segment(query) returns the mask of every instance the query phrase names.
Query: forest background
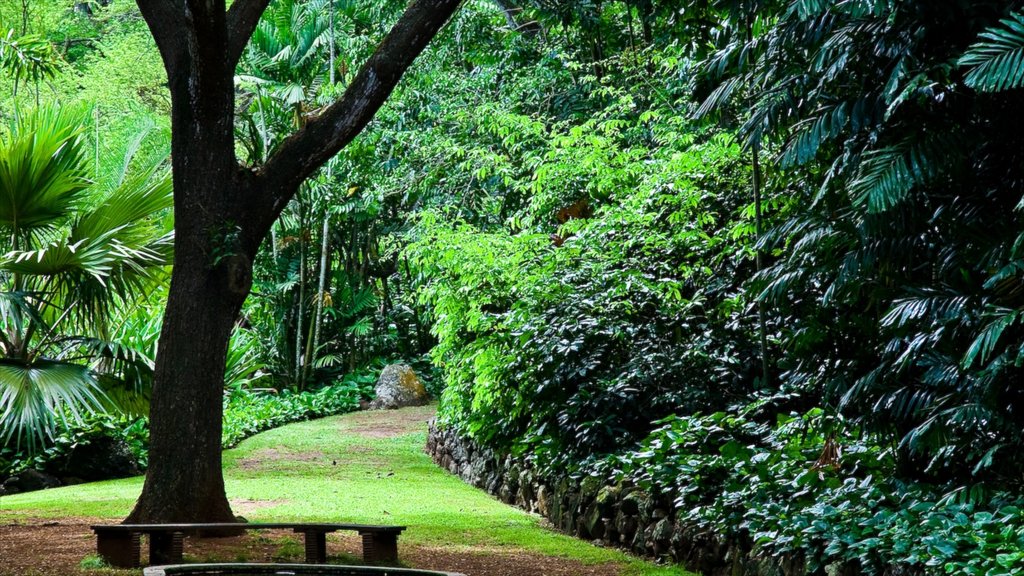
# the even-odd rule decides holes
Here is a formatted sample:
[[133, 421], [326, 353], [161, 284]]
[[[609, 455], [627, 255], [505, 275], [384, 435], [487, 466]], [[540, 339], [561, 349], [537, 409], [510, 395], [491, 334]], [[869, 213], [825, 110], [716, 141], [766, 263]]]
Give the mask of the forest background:
[[[538, 1], [522, 5], [471, 0], [412, 69], [374, 124], [302, 190], [276, 225], [256, 264], [254, 288], [231, 344], [225, 378], [225, 445], [280, 422], [356, 409], [384, 363], [401, 359], [415, 364], [440, 399], [440, 421], [472, 439], [551, 473], [629, 480], [674, 496], [677, 517], [723, 539], [742, 539], [771, 556], [800, 555], [812, 567], [853, 560], [870, 574], [897, 565], [938, 573], [1009, 574], [1024, 560], [1022, 470], [1024, 327], [1023, 116], [1015, 113], [1024, 83], [1024, 19], [1019, 2], [757, 1]], [[0, 476], [29, 467], [61, 467], [76, 447], [114, 437], [145, 467], [146, 408], [169, 262], [168, 101], [160, 59], [133, 2], [36, 0], [0, 4], [0, 111], [7, 125], [0, 146], [0, 212], [5, 255], [0, 266], [3, 359], [0, 363]], [[403, 7], [403, 2], [273, 1], [237, 69], [239, 157], [257, 163], [344, 87]]]

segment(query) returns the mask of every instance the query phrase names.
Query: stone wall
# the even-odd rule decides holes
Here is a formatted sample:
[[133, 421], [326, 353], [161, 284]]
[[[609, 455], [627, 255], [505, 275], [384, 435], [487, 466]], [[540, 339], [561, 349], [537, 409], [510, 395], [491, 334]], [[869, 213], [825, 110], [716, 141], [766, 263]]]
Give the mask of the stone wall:
[[[650, 494], [628, 483], [609, 485], [601, 478], [587, 477], [580, 480], [542, 477], [521, 461], [479, 446], [449, 430], [440, 429], [431, 422], [428, 435], [426, 450], [436, 463], [475, 487], [485, 490], [504, 502], [541, 515], [563, 532], [606, 546], [614, 546], [645, 557], [682, 564], [690, 570], [709, 576], [802, 576], [808, 573], [801, 558], [774, 559], [762, 558], [753, 553], [749, 542], [724, 540], [715, 534], [692, 529], [675, 521], [672, 498], [666, 495]], [[818, 574], [825, 576], [857, 576], [861, 573], [857, 566], [835, 565]], [[890, 574], [910, 574], [897, 570], [889, 570]]]

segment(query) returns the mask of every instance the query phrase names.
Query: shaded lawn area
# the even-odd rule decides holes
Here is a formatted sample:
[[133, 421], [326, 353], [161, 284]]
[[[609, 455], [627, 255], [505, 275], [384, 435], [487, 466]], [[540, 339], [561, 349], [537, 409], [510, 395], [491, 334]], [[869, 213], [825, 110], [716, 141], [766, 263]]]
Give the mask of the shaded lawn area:
[[[435, 466], [423, 451], [427, 420], [433, 415], [432, 407], [383, 412], [363, 412], [289, 425], [254, 436], [224, 454], [225, 480], [234, 511], [251, 521], [343, 522], [408, 525], [409, 529], [399, 540], [400, 556], [414, 567], [465, 570], [473, 576], [488, 574], [582, 574], [636, 576], [683, 575], [687, 572], [636, 560], [614, 550], [601, 548], [543, 527], [541, 519], [502, 503]], [[141, 488], [141, 477], [73, 486], [0, 498], [0, 524], [42, 524], [47, 519], [93, 518], [119, 522], [129, 511]], [[94, 540], [82, 536], [80, 546], [94, 545]], [[87, 520], [78, 523], [88, 536]], [[538, 561], [532, 569], [522, 564]]]

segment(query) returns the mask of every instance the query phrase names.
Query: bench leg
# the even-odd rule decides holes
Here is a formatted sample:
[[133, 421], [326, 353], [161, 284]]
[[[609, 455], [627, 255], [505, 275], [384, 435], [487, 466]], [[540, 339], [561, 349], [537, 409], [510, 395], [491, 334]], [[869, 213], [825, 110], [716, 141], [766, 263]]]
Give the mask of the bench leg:
[[361, 534], [363, 545], [363, 558], [364, 562], [371, 564], [398, 565], [398, 556], [397, 545], [398, 535], [389, 533], [365, 532]]
[[177, 564], [181, 564], [183, 557], [183, 532], [154, 532], [149, 535], [150, 545], [150, 565], [153, 566]]
[[118, 568], [138, 568], [140, 564], [140, 537], [138, 533], [119, 532], [103, 533], [97, 533], [97, 554], [113, 567]]
[[305, 531], [305, 562], [308, 564], [322, 564], [326, 563], [326, 533], [322, 531]]

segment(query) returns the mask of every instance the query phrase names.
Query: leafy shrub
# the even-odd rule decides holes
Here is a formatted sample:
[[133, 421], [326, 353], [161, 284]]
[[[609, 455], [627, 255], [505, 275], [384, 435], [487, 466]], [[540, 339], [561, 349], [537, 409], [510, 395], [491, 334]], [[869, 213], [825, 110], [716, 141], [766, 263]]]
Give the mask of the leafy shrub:
[[770, 422], [776, 407], [771, 400], [762, 400], [738, 410], [666, 419], [637, 449], [593, 465], [619, 480], [627, 478], [646, 489], [675, 495], [678, 522], [714, 532], [724, 538], [748, 540], [765, 556], [804, 558], [809, 573], [835, 562], [857, 562], [867, 574], [882, 574], [893, 565], [919, 569], [927, 573], [1004, 575], [1015, 574], [1024, 556], [1024, 496], [992, 491], [982, 485], [960, 488], [904, 481], [894, 476], [897, 451], [855, 431], [843, 419], [817, 408], [802, 414], [780, 415]]
[[[314, 391], [269, 393], [248, 390], [236, 385], [225, 392], [222, 445], [226, 449], [235, 446], [242, 440], [259, 432], [293, 422], [349, 412], [359, 408], [361, 399], [371, 397], [375, 378], [370, 373], [358, 372], [346, 376], [341, 381]], [[148, 418], [131, 418], [98, 413], [79, 422], [66, 418], [45, 449], [31, 455], [15, 446], [6, 446], [0, 449], [0, 479], [27, 468], [44, 469], [50, 463], [67, 457], [75, 448], [106, 437], [122, 440], [127, 446], [141, 469], [147, 468], [149, 435]]]
[[69, 417], [60, 421], [53, 437], [49, 439], [44, 450], [29, 452], [25, 446], [6, 446], [0, 449], [0, 479], [27, 468], [46, 469], [47, 465], [69, 457], [73, 450], [81, 446], [85, 446], [102, 438], [109, 438], [122, 441], [128, 448], [141, 470], [148, 465], [148, 444], [149, 438], [148, 419], [100, 413], [76, 421]]
[[[747, 214], [740, 194], [716, 194], [721, 188], [741, 190], [746, 179], [737, 144], [722, 137], [698, 145], [674, 132], [671, 121], [651, 115], [660, 136], [680, 148], [636, 149], [601, 170], [619, 170], [614, 179], [633, 178], [635, 189], [589, 200], [596, 205], [593, 217], [570, 219], [558, 227], [555, 242], [548, 234], [485, 230], [432, 213], [421, 216], [407, 256], [423, 279], [419, 299], [432, 310], [438, 344], [432, 353], [447, 386], [443, 395], [441, 418], [483, 442], [530, 451], [546, 463], [562, 458], [572, 460], [625, 448], [651, 431], [650, 421], [675, 412], [722, 408], [751, 392], [756, 376], [745, 358], [756, 357], [752, 321], [740, 285], [752, 272]], [[588, 132], [569, 131], [557, 141], [557, 147], [598, 154]], [[557, 165], [540, 164], [537, 177], [551, 169], [564, 174], [572, 169], [566, 151], [550, 156]], [[593, 129], [618, 139], [622, 123], [612, 120]], [[596, 161], [575, 177], [584, 179], [600, 162]], [[548, 220], [535, 213], [536, 227], [543, 229]]]
[[359, 408], [361, 399], [369, 395], [364, 377], [353, 376], [337, 383], [312, 391], [297, 392], [286, 390], [273, 394], [250, 391], [240, 387], [231, 388], [225, 393], [222, 441], [224, 448], [231, 448], [244, 439], [262, 431], [289, 423], [353, 411]]

